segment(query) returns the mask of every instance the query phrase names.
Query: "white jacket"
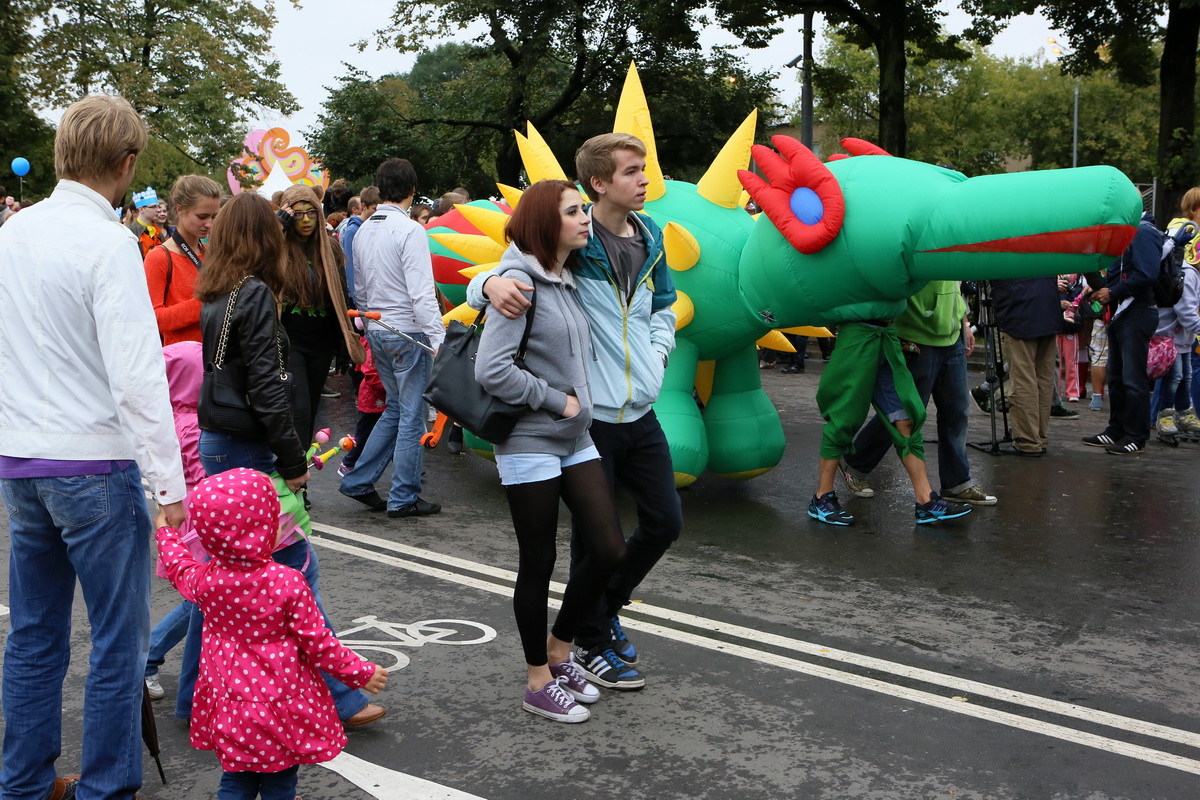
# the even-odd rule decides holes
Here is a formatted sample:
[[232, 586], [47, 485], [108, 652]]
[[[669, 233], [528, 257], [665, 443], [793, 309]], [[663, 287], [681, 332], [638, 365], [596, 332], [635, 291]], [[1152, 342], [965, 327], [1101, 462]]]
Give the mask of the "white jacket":
[[179, 446], [175, 431], [160, 340], [135, 236], [121, 224], [111, 206], [100, 194], [80, 183], [63, 180], [49, 198], [11, 217], [0, 230], [0, 456], [63, 460], [136, 460], [160, 504], [182, 500], [186, 494]]

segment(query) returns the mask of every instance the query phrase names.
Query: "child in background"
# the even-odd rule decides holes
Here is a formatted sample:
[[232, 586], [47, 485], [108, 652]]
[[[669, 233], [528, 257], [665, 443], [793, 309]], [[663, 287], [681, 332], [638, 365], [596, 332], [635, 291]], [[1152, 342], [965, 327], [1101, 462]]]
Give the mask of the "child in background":
[[[199, 341], [186, 341], [172, 344], [163, 349], [167, 379], [176, 430], [180, 445], [186, 485], [189, 491], [206, 476], [198, 453], [199, 431], [197, 417], [197, 408], [203, 375], [202, 347]], [[167, 654], [186, 634], [193, 605], [184, 600], [152, 629], [144, 681], [152, 700], [161, 699], [165, 693], [157, 674]]]
[[271, 560], [279, 530], [280, 504], [272, 479], [254, 470], [238, 468], [202, 480], [188, 499], [188, 520], [212, 559], [200, 564], [182, 543], [179, 530], [166, 526], [163, 514], [156, 521], [156, 539], [170, 579], [184, 597], [198, 605], [204, 616], [201, 666], [192, 708], [190, 742], [196, 749], [215, 750], [224, 771], [217, 800], [294, 800], [299, 764], [320, 763], [337, 757], [347, 740], [329, 691], [317, 670], [323, 670], [347, 685], [376, 693], [387, 683], [387, 672], [343, 646], [326, 626], [303, 574]]

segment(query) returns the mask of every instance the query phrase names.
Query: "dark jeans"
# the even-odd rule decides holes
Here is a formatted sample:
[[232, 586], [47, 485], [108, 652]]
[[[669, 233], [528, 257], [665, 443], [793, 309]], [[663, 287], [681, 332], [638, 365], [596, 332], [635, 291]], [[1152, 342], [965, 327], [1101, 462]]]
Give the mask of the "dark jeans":
[[217, 796], [218, 800], [254, 800], [257, 796], [264, 800], [295, 800], [298, 781], [298, 766], [295, 765], [287, 769], [272, 773], [248, 772], [223, 772]]
[[[594, 421], [589, 433], [602, 458], [601, 463], [613, 489], [619, 483], [631, 494], [637, 505], [638, 526], [627, 539], [625, 558], [616, 568], [594, 612], [578, 629], [575, 642], [581, 646], [590, 647], [610, 640], [609, 619], [630, 601], [632, 593], [679, 536], [683, 525], [682, 512], [667, 440], [654, 411], [633, 422], [618, 424]], [[578, 526], [573, 524], [571, 550], [571, 570], [572, 576], [587, 553], [587, 544]]]
[[1146, 371], [1150, 339], [1157, 328], [1158, 314], [1154, 306], [1130, 306], [1109, 325], [1109, 361], [1107, 370], [1108, 392], [1110, 404], [1110, 417], [1105, 433], [1116, 441], [1129, 438], [1144, 445], [1149, 436], [1151, 387]]
[[336, 349], [331, 347], [319, 350], [310, 350], [300, 347], [293, 346], [289, 352], [288, 369], [293, 375], [295, 390], [293, 409], [293, 415], [297, 432], [303, 444], [310, 443], [315, 432], [315, 421], [320, 400], [320, 394], [328, 377], [328, 372]]
[[[955, 344], [944, 347], [921, 345], [919, 353], [906, 359], [922, 403], [927, 405], [931, 396], [937, 409], [938, 463], [941, 491], [948, 494], [964, 490], [971, 485], [970, 470], [966, 452], [968, 409], [967, 367], [965, 345], [961, 336]], [[856, 473], [864, 476], [875, 469], [893, 444], [884, 424], [876, 414], [855, 437], [852, 451], [846, 454], [845, 461]]]
[[[238, 467], [245, 467], [267, 472], [274, 469], [274, 457], [265, 443], [204, 431], [201, 435], [200, 450], [201, 460], [207, 474], [212, 475]], [[195, 685], [198, 675], [203, 617], [198, 608], [193, 607], [185, 641], [175, 713], [178, 718], [190, 719]], [[313, 593], [317, 606], [331, 631], [333, 626], [324, 610], [319, 589], [319, 565], [316, 553], [305, 539], [275, 552], [272, 557], [277, 562], [301, 571]], [[323, 672], [322, 676], [333, 696], [339, 718], [345, 720], [361, 711], [368, 703], [365, 695]]]

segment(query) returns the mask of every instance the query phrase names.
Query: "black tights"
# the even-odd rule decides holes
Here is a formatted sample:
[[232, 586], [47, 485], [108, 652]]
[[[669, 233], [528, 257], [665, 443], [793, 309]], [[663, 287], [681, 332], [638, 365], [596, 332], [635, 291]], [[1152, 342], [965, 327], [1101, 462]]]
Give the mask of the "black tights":
[[526, 661], [529, 666], [541, 666], [548, 662], [546, 630], [548, 593], [556, 557], [559, 499], [564, 501], [588, 546], [587, 556], [573, 570], [551, 633], [561, 641], [572, 642], [580, 624], [595, 606], [614, 569], [624, 556], [625, 547], [609, 483], [598, 459], [565, 468], [560, 477], [549, 480], [505, 487], [519, 547], [519, 566], [513, 598], [513, 607]]

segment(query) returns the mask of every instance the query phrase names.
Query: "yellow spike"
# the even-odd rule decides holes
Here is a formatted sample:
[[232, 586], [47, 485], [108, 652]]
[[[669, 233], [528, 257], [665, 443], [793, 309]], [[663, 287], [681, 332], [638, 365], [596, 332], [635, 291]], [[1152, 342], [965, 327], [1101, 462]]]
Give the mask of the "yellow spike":
[[684, 292], [676, 290], [677, 298], [672, 307], [676, 314], [676, 331], [680, 330], [687, 326], [694, 319], [695, 309], [694, 304]]
[[697, 184], [697, 193], [719, 206], [727, 208], [738, 208], [743, 192], [743, 188], [738, 177], [738, 170], [745, 169], [749, 166], [751, 147], [754, 143], [754, 137], [758, 111], [754, 109], [725, 144], [704, 175]]
[[477, 310], [473, 309], [466, 303], [461, 303], [442, 316], [443, 322], [446, 326], [452, 321], [457, 320], [465, 324], [470, 324], [478, 314]]
[[473, 278], [478, 274], [488, 271], [498, 266], [500, 262], [492, 262], [490, 263], [482, 264], [465, 268], [458, 271], [459, 274], [469, 279]]
[[738, 199], [738, 206], [744, 208], [750, 201], [750, 196], [748, 191], [743, 190], [741, 194]]
[[486, 236], [470, 234], [444, 233], [429, 234], [435, 240], [466, 260], [475, 264], [496, 261], [500, 259], [506, 248]]
[[528, 136], [523, 136], [518, 132], [514, 132], [530, 184], [547, 179], [556, 179], [567, 180], [566, 176], [550, 148], [531, 123], [527, 123]]
[[802, 336], [806, 336], [820, 338], [831, 338], [835, 335], [825, 327], [807, 326], [799, 326], [790, 328], [778, 329], [783, 333], [788, 333]]
[[707, 405], [712, 393], [715, 370], [715, 361], [711, 360], [707, 360], [698, 362], [696, 378], [694, 385], [702, 403]]
[[465, 219], [494, 241], [506, 245], [504, 233], [509, 216], [501, 211], [465, 204], [456, 204], [455, 208], [462, 214]]
[[792, 353], [797, 352], [789, 340], [778, 331], [771, 331], [755, 343], [760, 347], [783, 352], [787, 352]]
[[497, 184], [498, 189], [503, 198], [511, 208], [515, 209], [523, 193], [523, 191], [514, 187], [503, 184]]
[[670, 269], [677, 271], [687, 270], [695, 266], [701, 256], [701, 249], [699, 243], [691, 233], [681, 225], [673, 221], [668, 222], [663, 232], [667, 263]]
[[614, 124], [614, 132], [628, 133], [640, 139], [646, 148], [646, 176], [649, 181], [647, 189], [646, 201], [657, 200], [665, 194], [665, 182], [657, 154], [656, 143], [648, 105], [635, 63], [631, 62], [619, 101]]

